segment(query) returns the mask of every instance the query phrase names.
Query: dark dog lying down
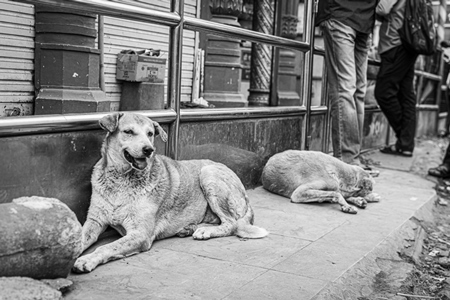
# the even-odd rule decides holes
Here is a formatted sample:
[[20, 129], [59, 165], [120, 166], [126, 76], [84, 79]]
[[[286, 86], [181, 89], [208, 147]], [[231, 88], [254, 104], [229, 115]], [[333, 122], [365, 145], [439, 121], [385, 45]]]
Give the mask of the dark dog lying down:
[[280, 195], [290, 198], [292, 202], [297, 203], [320, 202], [328, 202], [339, 203], [343, 212], [355, 214], [358, 209], [348, 204], [350, 203], [362, 208], [366, 207], [368, 202], [379, 202], [379, 195], [372, 193], [374, 182], [373, 178], [365, 171], [360, 167], [347, 164], [331, 156], [321, 152], [313, 151], [288, 150], [277, 154], [270, 158], [264, 168], [262, 176], [263, 187], [267, 190]]
[[92, 253], [80, 257], [75, 261], [74, 272], [90, 272], [98, 265], [116, 259], [149, 250], [154, 240], [175, 236], [183, 237], [192, 235], [194, 239], [206, 240], [210, 238], [234, 235], [246, 238], [262, 238], [268, 234], [266, 230], [252, 225], [254, 216], [245, 189], [237, 175], [225, 165], [208, 160], [194, 160], [176, 161], [164, 156], [154, 154], [154, 138], [159, 135], [163, 141], [167, 141], [167, 135], [159, 124], [142, 115], [116, 113], [105, 117], [100, 120], [101, 127], [108, 131], [102, 147], [101, 158], [95, 165], [91, 180], [93, 189], [87, 219], [82, 229], [82, 250], [86, 249], [95, 242], [100, 234], [109, 226], [117, 230], [123, 237], [109, 244], [99, 247]]

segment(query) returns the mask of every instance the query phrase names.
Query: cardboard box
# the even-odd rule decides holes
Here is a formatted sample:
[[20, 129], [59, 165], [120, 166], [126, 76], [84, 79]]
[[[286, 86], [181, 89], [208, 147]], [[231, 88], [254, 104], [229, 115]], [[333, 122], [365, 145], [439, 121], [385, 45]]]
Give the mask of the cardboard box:
[[119, 53], [117, 59], [117, 66], [116, 79], [137, 82], [164, 82], [166, 63], [166, 59], [161, 58], [153, 56], [132, 54], [127, 54]]

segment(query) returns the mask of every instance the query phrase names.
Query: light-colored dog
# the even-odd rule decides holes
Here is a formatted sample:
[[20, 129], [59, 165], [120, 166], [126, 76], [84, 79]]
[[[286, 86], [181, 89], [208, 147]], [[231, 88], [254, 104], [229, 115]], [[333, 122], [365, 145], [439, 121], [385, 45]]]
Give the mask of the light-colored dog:
[[378, 202], [381, 198], [376, 194], [372, 193], [374, 182], [373, 178], [365, 171], [360, 167], [347, 164], [336, 158], [321, 152], [313, 151], [286, 150], [271, 157], [264, 168], [262, 175], [262, 182], [265, 189], [274, 193], [290, 198], [292, 202], [297, 203], [320, 202], [328, 202], [339, 203], [343, 212], [355, 214], [358, 209], [348, 204], [350, 203], [362, 208], [366, 207], [368, 202]]
[[149, 250], [154, 240], [161, 239], [177, 235], [181, 237], [192, 235], [194, 239], [204, 240], [215, 237], [234, 235], [244, 238], [262, 238], [268, 234], [266, 230], [253, 225], [253, 213], [245, 189], [237, 175], [224, 165], [208, 160], [197, 160], [175, 161], [167, 157], [154, 154], [154, 137], [159, 135], [163, 141], [167, 141], [167, 135], [159, 124], [142, 115], [127, 113], [116, 113], [100, 119], [100, 126], [108, 131], [102, 147], [101, 158], [94, 167], [91, 181], [93, 190], [87, 218], [82, 230], [82, 249], [86, 249], [95, 242], [100, 234], [110, 225], [123, 236], [114, 242], [99, 247], [93, 252], [78, 258], [73, 268], [75, 272], [90, 272], [99, 264]]

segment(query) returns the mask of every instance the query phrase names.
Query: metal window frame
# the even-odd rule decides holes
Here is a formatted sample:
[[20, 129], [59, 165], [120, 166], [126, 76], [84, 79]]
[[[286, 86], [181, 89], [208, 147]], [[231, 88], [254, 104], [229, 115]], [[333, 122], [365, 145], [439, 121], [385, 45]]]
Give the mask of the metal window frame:
[[[149, 116], [156, 121], [169, 124], [169, 142], [166, 151], [171, 158], [178, 158], [178, 138], [180, 122], [185, 121], [195, 121], [258, 118], [279, 117], [305, 116], [305, 131], [309, 134], [310, 125], [309, 116], [317, 111], [323, 111], [323, 107], [319, 108], [310, 108], [311, 83], [314, 45], [314, 19], [317, 0], [305, 0], [305, 41], [298, 41], [236, 27], [199, 19], [194, 17], [184, 16], [184, 0], [171, 0], [170, 12], [159, 11], [128, 4], [103, 0], [14, 0], [14, 1], [62, 7], [106, 16], [162, 25], [170, 26], [169, 64], [168, 109], [161, 111], [139, 111], [139, 113]], [[305, 53], [305, 63], [302, 94], [306, 106], [238, 108], [232, 109], [180, 110], [181, 88], [181, 67], [183, 32], [185, 30], [202, 31], [219, 35], [238, 38], [257, 43], [264, 43], [272, 46], [292, 49]], [[0, 118], [0, 137], [11, 136], [99, 129], [98, 120], [111, 112], [104, 113], [69, 114], [59, 115], [41, 115]], [[305, 134], [304, 146], [307, 150], [309, 146], [308, 134]]]

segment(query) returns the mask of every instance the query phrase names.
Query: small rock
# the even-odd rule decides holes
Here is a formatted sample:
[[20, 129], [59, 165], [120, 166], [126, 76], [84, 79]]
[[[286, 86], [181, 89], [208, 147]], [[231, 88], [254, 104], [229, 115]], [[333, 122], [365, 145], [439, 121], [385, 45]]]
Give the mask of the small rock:
[[444, 257], [448, 257], [450, 253], [450, 251], [446, 250], [445, 251], [441, 251], [439, 252], [439, 256]]
[[438, 200], [438, 204], [442, 206], [448, 206], [448, 201], [445, 200], [439, 197]]
[[429, 256], [434, 257], [438, 255], [439, 255], [440, 251], [435, 249], [433, 250], [428, 254]]
[[446, 268], [450, 267], [450, 260], [448, 258], [444, 257], [440, 257], [438, 261], [438, 264], [443, 267]]
[[439, 249], [444, 250], [442, 251], [446, 251], [448, 249], [448, 245], [444, 243], [441, 243], [437, 245]]
[[39, 280], [42, 282], [59, 291], [63, 293], [67, 292], [71, 285], [72, 287], [73, 283], [73, 282], [67, 279], [61, 278], [57, 278], [59, 279], [45, 279]]
[[57, 300], [62, 299], [62, 294], [58, 291], [43, 283], [37, 280], [25, 277], [0, 277], [0, 292], [1, 290], [0, 299], [3, 300]]
[[440, 292], [439, 293], [438, 295], [439, 299], [444, 300], [450, 300], [450, 290], [447, 288], [446, 288]]
[[435, 292], [439, 289], [438, 288], [436, 285], [431, 285], [429, 288], [430, 292], [434, 293]]

